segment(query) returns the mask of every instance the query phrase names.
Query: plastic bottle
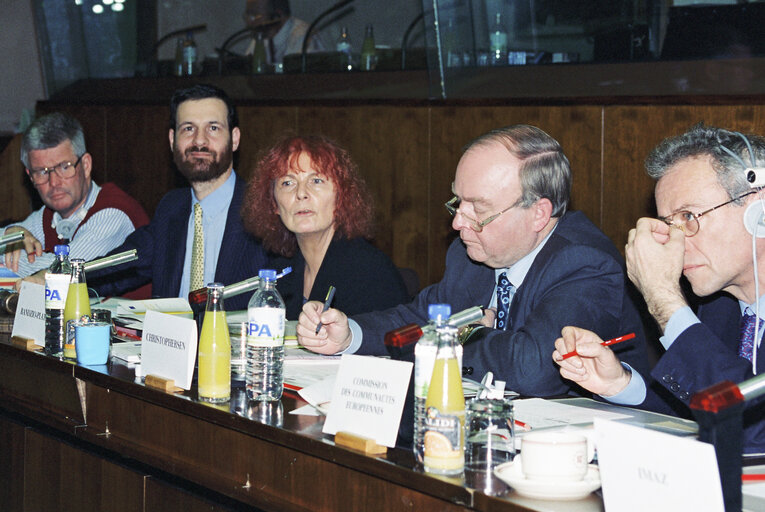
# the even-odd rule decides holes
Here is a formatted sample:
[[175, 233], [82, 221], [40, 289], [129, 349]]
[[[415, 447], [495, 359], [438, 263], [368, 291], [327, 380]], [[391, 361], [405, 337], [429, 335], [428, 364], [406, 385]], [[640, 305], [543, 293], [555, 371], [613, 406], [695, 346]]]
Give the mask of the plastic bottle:
[[367, 24], [365, 32], [365, 37], [362, 44], [361, 55], [361, 69], [364, 71], [371, 71], [375, 69], [377, 61], [373, 28], [372, 24]]
[[491, 65], [498, 66], [508, 65], [507, 57], [508, 45], [508, 35], [502, 24], [501, 13], [497, 12], [495, 16], [495, 22], [490, 34], [490, 59]]
[[50, 355], [58, 356], [62, 354], [65, 338], [64, 310], [71, 277], [71, 266], [68, 255], [69, 251], [68, 245], [56, 245], [53, 250], [57, 258], [45, 274], [45, 305], [46, 319], [45, 342], [45, 352]]
[[437, 328], [438, 349], [426, 401], [426, 415], [424, 441], [424, 468], [426, 472], [444, 475], [460, 475], [464, 468], [464, 433], [465, 405], [459, 364], [455, 348], [456, 344], [457, 329], [449, 325], [444, 325]]
[[183, 76], [190, 76], [196, 74], [197, 68], [197, 47], [191, 31], [186, 33], [186, 38], [183, 43], [182, 52], [182, 62], [183, 66], [182, 73]]
[[257, 32], [254, 50], [252, 56], [252, 66], [251, 70], [253, 74], [263, 74], [269, 72], [268, 66], [265, 43], [262, 32]]
[[276, 271], [263, 269], [259, 273], [261, 285], [248, 303], [248, 323], [246, 365], [246, 384], [247, 396], [251, 399], [261, 401], [280, 400], [283, 389], [283, 366], [284, 352], [285, 304], [275, 287], [276, 279]]
[[67, 294], [64, 311], [64, 320], [66, 332], [63, 354], [65, 359], [76, 359], [74, 322], [77, 321], [84, 315], [91, 316], [91, 311], [88, 296], [87, 286], [83, 266], [85, 262], [83, 259], [71, 259], [72, 268], [71, 277]]
[[438, 342], [436, 330], [440, 326], [444, 325], [451, 313], [451, 307], [447, 304], [430, 304], [428, 310], [430, 330], [426, 330], [415, 346], [414, 387], [414, 425], [413, 452], [418, 462], [423, 463], [424, 451], [425, 404], [438, 348]]
[[341, 33], [336, 43], [336, 51], [341, 54], [342, 66], [344, 70], [350, 71], [353, 69], [352, 58], [352, 49], [350, 37], [349, 38], [347, 27], [343, 26]]
[[231, 390], [231, 345], [224, 304], [222, 283], [212, 283], [208, 285], [209, 292], [200, 336], [198, 354], [198, 395], [201, 400], [209, 402], [224, 402], [230, 400]]
[[176, 41], [176, 46], [174, 59], [173, 74], [176, 76], [183, 76], [184, 74], [183, 54], [184, 42], [183, 38], [179, 37]]

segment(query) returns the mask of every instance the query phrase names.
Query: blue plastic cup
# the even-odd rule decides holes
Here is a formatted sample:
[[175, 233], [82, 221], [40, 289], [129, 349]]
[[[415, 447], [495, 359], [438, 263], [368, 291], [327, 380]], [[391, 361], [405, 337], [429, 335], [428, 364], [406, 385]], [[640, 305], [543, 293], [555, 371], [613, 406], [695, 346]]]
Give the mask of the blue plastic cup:
[[107, 363], [109, 357], [110, 347], [110, 324], [103, 322], [77, 322], [75, 326], [76, 346], [75, 344], [77, 362], [82, 365], [103, 365]]

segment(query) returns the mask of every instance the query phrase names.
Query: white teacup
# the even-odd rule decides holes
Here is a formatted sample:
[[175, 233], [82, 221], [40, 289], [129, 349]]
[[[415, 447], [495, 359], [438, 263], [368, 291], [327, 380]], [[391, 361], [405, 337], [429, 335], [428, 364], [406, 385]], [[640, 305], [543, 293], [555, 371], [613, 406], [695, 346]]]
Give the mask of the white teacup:
[[554, 481], [578, 481], [583, 479], [588, 469], [588, 448], [586, 436], [570, 433], [538, 432], [525, 434], [522, 439], [520, 458], [522, 471], [526, 479]]

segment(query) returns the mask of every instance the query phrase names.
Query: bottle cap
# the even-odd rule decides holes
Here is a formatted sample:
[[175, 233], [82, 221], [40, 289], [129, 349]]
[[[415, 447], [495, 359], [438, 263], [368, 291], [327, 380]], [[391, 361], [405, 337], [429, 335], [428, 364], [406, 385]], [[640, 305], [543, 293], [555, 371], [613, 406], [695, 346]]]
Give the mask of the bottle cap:
[[449, 304], [430, 304], [428, 310], [429, 320], [437, 320], [446, 321], [451, 314], [451, 308]]
[[208, 283], [207, 286], [208, 290], [217, 289], [223, 289], [224, 287], [225, 286], [221, 283], [219, 282], [211, 282], [213, 283]]
[[258, 274], [261, 279], [272, 280], [270, 281], [276, 280], [276, 271], [272, 269], [261, 269]]
[[69, 246], [65, 244], [61, 244], [63, 245], [56, 245], [54, 248], [54, 254], [58, 256], [59, 255], [68, 255], [69, 253]]

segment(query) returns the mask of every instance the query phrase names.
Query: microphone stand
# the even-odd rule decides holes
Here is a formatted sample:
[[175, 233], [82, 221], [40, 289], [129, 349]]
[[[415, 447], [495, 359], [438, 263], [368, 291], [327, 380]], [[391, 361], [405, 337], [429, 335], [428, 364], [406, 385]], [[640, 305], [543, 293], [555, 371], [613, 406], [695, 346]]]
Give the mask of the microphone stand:
[[765, 394], [765, 373], [738, 384], [728, 381], [724, 381], [692, 395], [690, 406], [694, 417], [699, 425], [699, 440], [712, 444], [716, 454], [726, 512], [740, 511], [742, 506], [742, 488], [743, 419], [744, 403]]
[[226, 53], [234, 56], [239, 56], [236, 54], [228, 50], [228, 46], [242, 35], [248, 32], [253, 32], [254, 30], [250, 27], [246, 27], [237, 31], [227, 38], [219, 48], [215, 48], [219, 56], [218, 61], [218, 65], [219, 75], [223, 74], [224, 60]]
[[206, 30], [208, 24], [201, 24], [187, 27], [180, 29], [175, 30], [164, 35], [153, 45], [151, 53], [154, 63], [158, 61], [157, 51], [160, 46], [166, 41], [171, 38], [180, 34], [191, 32], [196, 32]]
[[406, 70], [406, 51], [408, 44], [408, 39], [411, 33], [415, 27], [419, 22], [423, 20], [425, 13], [424, 11], [414, 18], [404, 33], [401, 45], [401, 70]]
[[310, 24], [303, 39], [301, 53], [301, 72], [306, 74], [307, 68], [307, 59], [306, 55], [308, 42], [312, 32], [318, 23], [320, 21], [327, 16], [353, 2], [355, 0], [342, 0], [340, 1], [323, 12]]

